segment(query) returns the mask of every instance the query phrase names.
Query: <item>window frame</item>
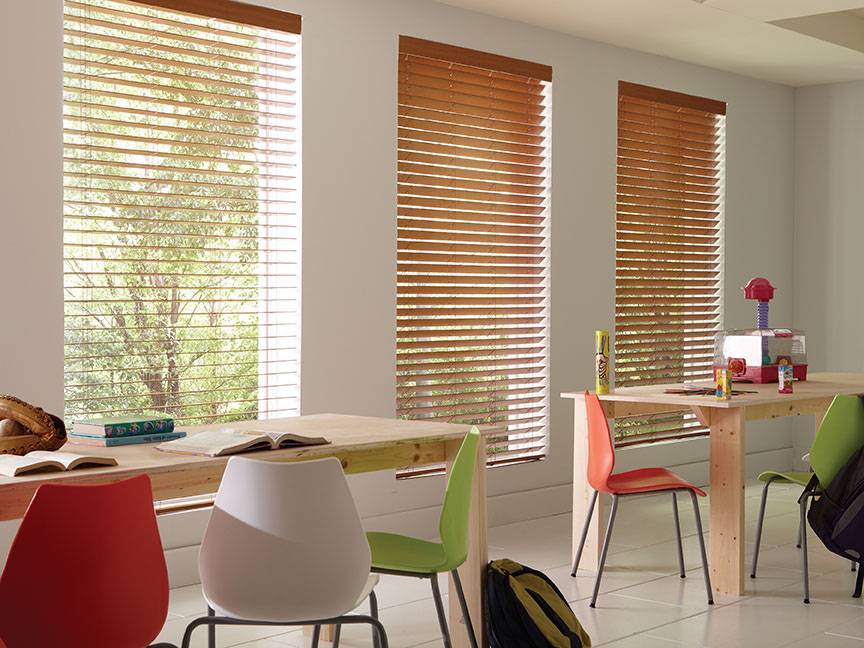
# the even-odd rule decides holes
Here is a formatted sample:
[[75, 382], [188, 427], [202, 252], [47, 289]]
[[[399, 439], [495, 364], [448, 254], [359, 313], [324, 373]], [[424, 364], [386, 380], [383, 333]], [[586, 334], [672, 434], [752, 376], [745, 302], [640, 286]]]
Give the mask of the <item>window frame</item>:
[[[399, 120], [397, 202], [397, 418], [443, 418], [451, 422], [499, 425], [509, 418], [515, 427], [490, 436], [486, 448], [488, 466], [543, 459], [548, 441], [549, 359], [549, 278], [551, 79], [550, 66], [400, 35]], [[441, 471], [432, 467], [400, 473], [412, 476]], [[536, 255], [536, 262], [525, 261], [523, 255]]]
[[[239, 294], [253, 291], [258, 297], [244, 303], [255, 310], [235, 318], [255, 348], [246, 352], [249, 376], [256, 372], [256, 397], [247, 400], [249, 407], [238, 412], [222, 411], [211, 416], [185, 416], [183, 410], [198, 405], [209, 406], [210, 402], [184, 403], [163, 409], [181, 424], [299, 413], [300, 185], [299, 166], [300, 132], [299, 76], [301, 17], [296, 14], [230, 0], [114, 0], [108, 5], [84, 0], [64, 0], [65, 57], [64, 95], [90, 97], [88, 110], [106, 112], [95, 121], [74, 101], [64, 96], [64, 121], [83, 125], [77, 131], [82, 142], [78, 147], [83, 157], [70, 157], [71, 136], [63, 143], [66, 162], [64, 189], [64, 303], [67, 312], [64, 316], [66, 375], [79, 370], [74, 363], [74, 349], [81, 344], [102, 344], [86, 341], [87, 325], [98, 337], [98, 325], [85, 315], [76, 315], [85, 326], [70, 327], [70, 295], [86, 293], [87, 284], [75, 284], [76, 270], [69, 265], [75, 261], [75, 251], [90, 234], [110, 244], [88, 244], [101, 258], [102, 268], [92, 273], [101, 282], [121, 286], [124, 279], [106, 267], [106, 262], [123, 263], [119, 253], [132, 239], [157, 241], [154, 249], [159, 250], [169, 234], [159, 233], [162, 226], [178, 227], [176, 237], [196, 241], [200, 251], [210, 247], [206, 241], [220, 238], [209, 226], [217, 225], [228, 232], [228, 239], [245, 240], [247, 248], [227, 248], [227, 261], [182, 261], [182, 248], [177, 248], [178, 262], [204, 278], [199, 294], [212, 295], [199, 303], [222, 304], [241, 301]], [[91, 152], [86, 138], [113, 121], [116, 128], [127, 128], [125, 154], [119, 145], [114, 159], [101, 159]], [[87, 407], [88, 396], [77, 402], [68, 398], [74, 388], [86, 393], [87, 384], [69, 386], [67, 377], [67, 419], [98, 415], [131, 414], [156, 408], [147, 405], [127, 407], [103, 405], [95, 409]], [[121, 191], [98, 186], [104, 169], [130, 174], [124, 179], [130, 186], [150, 181], [171, 191], [152, 194], [151, 204], [136, 204], [143, 194], [138, 191]], [[222, 220], [212, 216], [197, 223], [194, 217], [174, 218], [173, 212], [193, 214], [192, 205], [159, 207], [158, 200], [179, 196], [194, 203], [196, 190], [200, 210], [229, 215]], [[201, 339], [208, 335], [224, 347], [208, 353], [223, 356], [212, 371], [215, 377], [226, 363], [223, 354], [235, 344], [212, 324], [208, 327], [197, 322], [190, 328], [201, 329]], [[115, 191], [117, 208], [139, 209], [141, 218], [99, 217], [100, 195]], [[230, 259], [231, 252], [257, 258], [249, 262], [248, 285], [231, 284], [232, 275], [223, 269], [237, 264]], [[157, 162], [141, 161], [161, 145], [215, 150], [211, 157], [189, 153], [153, 153], [154, 159], [173, 160], [173, 165], [159, 167]], [[110, 230], [97, 231], [88, 222], [94, 220], [141, 221], [139, 229], [113, 232], [117, 241], [109, 242]], [[177, 79], [160, 86], [153, 80], [152, 91], [133, 81], [134, 74], [123, 72], [125, 61], [133, 61], [129, 69], [152, 74], [154, 79]], [[250, 179], [254, 198], [213, 197], [206, 193], [206, 186], [231, 193]], [[232, 138], [247, 142], [236, 158], [218, 156], [226, 142], [232, 142]], [[102, 59], [91, 64], [87, 52], [93, 41], [115, 44], [113, 49], [104, 48]], [[254, 218], [249, 224], [233, 216], [227, 204], [247, 204]], [[118, 332], [137, 326], [134, 313], [117, 313], [115, 328]], [[77, 211], [69, 209], [69, 192], [88, 196], [93, 205]], [[212, 60], [236, 60], [232, 67], [190, 61], [201, 57], [208, 47], [216, 51]], [[185, 106], [159, 95], [159, 88], [187, 93], [191, 97]], [[255, 121], [242, 122], [242, 113], [251, 111], [236, 107], [245, 100], [259, 106]], [[177, 289], [195, 291], [182, 283], [188, 270], [171, 272], [163, 266], [153, 271], [152, 276], [171, 273], [182, 285]], [[116, 94], [106, 102], [111, 82], [123, 81], [134, 90]], [[221, 88], [227, 98], [208, 100], [216, 91], [207, 92], [207, 82]], [[147, 122], [156, 134], [148, 138], [127, 135], [147, 126]], [[226, 399], [233, 401], [231, 382], [235, 376], [225, 375]], [[297, 307], [283, 318], [281, 311], [287, 299]], [[142, 357], [153, 355], [144, 345], [147, 332], [138, 343]], [[206, 378], [183, 377], [188, 389]], [[184, 77], [170, 68], [177, 65], [195, 73]], [[137, 48], [153, 53], [150, 68]], [[160, 367], [149, 369], [145, 360], [139, 372], [158, 374]], [[97, 383], [107, 380], [97, 367], [92, 382]], [[177, 48], [188, 41], [188, 60], [177, 60], [186, 51]], [[138, 379], [112, 384], [132, 389]], [[296, 67], [287, 68], [283, 57], [294, 56]], [[144, 22], [146, 18], [152, 38], [134, 22]], [[166, 179], [151, 180], [161, 170], [166, 173]], [[111, 31], [127, 27], [131, 31], [122, 30], [119, 40]], [[162, 43], [170, 37], [176, 38], [178, 46]], [[117, 259], [105, 250], [113, 247], [118, 250]], [[82, 178], [81, 186], [70, 180], [70, 175]], [[134, 354], [120, 357], [127, 366]], [[248, 27], [262, 30], [257, 36], [251, 35]], [[117, 71], [98, 76], [100, 68]], [[79, 223], [77, 231], [69, 226], [70, 220]], [[98, 185], [89, 191], [82, 182]], [[244, 134], [244, 126], [255, 131], [250, 135]], [[203, 201], [217, 201], [205, 209]], [[293, 119], [295, 130], [284, 125]], [[81, 79], [79, 86], [68, 80], [73, 78]], [[215, 386], [199, 389], [202, 395]], [[106, 143], [112, 135], [103, 130]], [[70, 173], [69, 165], [82, 167]], [[137, 397], [146, 398], [149, 392], [143, 391]], [[182, 308], [191, 303], [182, 298]], [[285, 76], [290, 68], [298, 73]], [[294, 224], [285, 224], [286, 215]], [[281, 48], [278, 61], [275, 48]], [[75, 301], [90, 304], [85, 298]], [[146, 253], [147, 245], [138, 245]], [[239, 53], [248, 52], [246, 60]]]
[[[722, 328], [724, 258], [725, 102], [622, 81], [618, 84], [618, 131], [616, 224], [615, 377], [616, 386], [695, 381], [712, 378], [713, 338]], [[704, 436], [709, 433], [691, 414], [663, 413], [616, 419], [615, 434], [617, 447]]]

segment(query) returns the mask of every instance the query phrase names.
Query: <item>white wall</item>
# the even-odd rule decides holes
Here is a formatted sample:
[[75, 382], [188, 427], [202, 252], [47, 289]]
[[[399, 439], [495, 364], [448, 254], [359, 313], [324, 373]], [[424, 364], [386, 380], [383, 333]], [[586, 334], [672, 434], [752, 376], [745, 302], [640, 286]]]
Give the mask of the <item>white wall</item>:
[[[755, 310], [738, 289], [752, 276], [766, 275], [778, 288], [771, 319], [777, 325], [789, 322], [792, 314], [793, 89], [568, 36], [433, 3], [404, 0], [273, 0], [270, 5], [303, 14], [303, 264], [302, 407], [304, 414], [327, 411], [393, 417], [395, 405], [396, 125], [398, 35], [404, 34], [539, 62], [553, 67], [551, 306], [551, 444], [547, 462], [493, 469], [489, 475], [491, 522], [569, 510], [573, 406], [557, 394], [585, 388], [592, 382], [593, 330], [614, 327], [614, 236], [617, 82], [621, 79], [727, 101], [726, 274], [726, 326], [754, 326]], [[4, 231], [13, 233], [0, 267], [18, 300], [6, 301], [11, 310], [0, 323], [0, 337], [11, 350], [0, 365], [0, 390], [15, 393], [59, 411], [62, 394], [60, 164], [60, 0], [25, 1], [0, 3], [7, 86], [29, 102], [0, 102], [3, 127], [11, 132], [4, 142]], [[390, 473], [351, 478], [362, 515], [392, 529], [410, 524], [413, 532], [432, 532], [444, 482], [437, 477], [396, 482]], [[679, 466], [700, 483], [707, 483], [707, 447], [704, 441], [676, 443], [622, 453], [621, 466], [647, 458], [660, 465]], [[791, 444], [785, 425], [752, 426], [748, 447], [768, 458], [789, 457]], [[24, 70], [14, 63], [24, 47], [33, 57]], [[422, 512], [394, 519], [390, 513], [414, 510]], [[33, 290], [16, 284], [26, 277]], [[760, 467], [754, 459], [747, 472]]]
[[[798, 88], [795, 99], [795, 257], [794, 282], [796, 289], [794, 323], [806, 332], [809, 368], [817, 371], [864, 372], [864, 336], [861, 331], [864, 320], [864, 286], [862, 282], [862, 266], [864, 243], [864, 119], [864, 81]], [[795, 455], [803, 453], [812, 441], [813, 426], [802, 429]]]
[[31, 3], [26, 0], [10, 0], [0, 3], [0, 60], [2, 64], [3, 90], [0, 105], [0, 226], [2, 241], [0, 248], [0, 275], [2, 279], [3, 311], [0, 315], [0, 394], [12, 394], [52, 412], [63, 412], [62, 181], [62, 5], [59, 1]]
[[[614, 291], [614, 232], [617, 81], [623, 79], [727, 101], [727, 325], [755, 326], [755, 309], [739, 290], [751, 276], [766, 275], [779, 287], [771, 318], [777, 324], [791, 322], [793, 119], [793, 93], [791, 89], [426, 2], [331, 2], [274, 2], [303, 15], [304, 95], [303, 370], [302, 406], [304, 412], [338, 411], [391, 417], [394, 410], [395, 294], [396, 56], [399, 33], [539, 62], [553, 66], [551, 338], [551, 458], [543, 464], [502, 468], [489, 472], [489, 492], [494, 496], [567, 485], [571, 478], [571, 404], [556, 395], [592, 384], [593, 330], [613, 327]], [[439, 504], [441, 481], [430, 479], [396, 483], [391, 475], [375, 474], [359, 478], [358, 501], [366, 516]], [[669, 465], [707, 460], [705, 442], [671, 444], [651, 451]], [[783, 424], [753, 429], [751, 448], [789, 447]], [[567, 506], [566, 489], [546, 491], [543, 500], [551, 507]], [[490, 516], [502, 515], [492, 503]], [[705, 483], [707, 470], [695, 476]]]

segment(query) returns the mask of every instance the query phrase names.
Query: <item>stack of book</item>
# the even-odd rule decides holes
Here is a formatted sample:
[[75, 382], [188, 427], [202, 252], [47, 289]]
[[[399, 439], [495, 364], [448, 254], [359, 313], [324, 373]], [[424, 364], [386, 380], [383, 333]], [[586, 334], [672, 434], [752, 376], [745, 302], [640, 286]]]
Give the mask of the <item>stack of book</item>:
[[67, 435], [70, 442], [80, 444], [100, 446], [114, 446], [144, 443], [151, 443], [169, 441], [185, 437], [186, 433], [174, 430], [174, 423], [171, 418], [157, 414], [120, 417], [95, 418], [88, 420], [73, 420], [72, 431]]

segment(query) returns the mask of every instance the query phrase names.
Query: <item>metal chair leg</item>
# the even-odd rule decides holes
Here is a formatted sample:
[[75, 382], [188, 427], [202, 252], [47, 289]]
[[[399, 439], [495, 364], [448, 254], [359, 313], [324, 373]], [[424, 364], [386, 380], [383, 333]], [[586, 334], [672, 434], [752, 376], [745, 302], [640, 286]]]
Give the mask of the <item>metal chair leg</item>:
[[334, 628], [334, 632], [332, 646], [334, 648], [338, 648], [340, 642], [342, 626], [341, 624], [337, 624]]
[[311, 648], [318, 648], [320, 640], [321, 630], [321, 625], [315, 625], [313, 629], [313, 634], [311, 640]]
[[370, 625], [372, 626], [375, 634], [374, 644], [380, 648], [389, 648], [389, 642], [384, 627], [377, 618], [372, 617], [369, 620]]
[[[385, 629], [378, 619], [367, 615], [344, 615], [335, 618], [311, 620], [303, 622], [278, 622], [258, 620], [249, 620], [216, 616], [203, 616], [193, 620], [187, 626], [183, 636], [181, 648], [190, 648], [192, 634], [197, 627], [204, 625], [210, 626], [217, 625], [250, 626], [293, 626], [314, 625], [313, 640], [313, 646], [317, 646], [320, 638], [320, 633], [322, 625], [333, 625], [340, 629], [342, 624], [367, 624], [371, 625], [375, 633], [380, 648], [388, 648], [389, 644]], [[337, 638], [340, 632], [337, 628]]]
[[690, 494], [693, 506], [696, 524], [696, 528], [702, 561], [703, 574], [705, 582], [709, 605], [713, 605], [714, 603], [707, 558], [704, 542], [703, 531], [701, 520], [701, 516], [698, 505], [698, 501], [695, 493], [691, 489]]
[[445, 648], [452, 648], [451, 640], [438, 583], [438, 574], [433, 574], [430, 580], [440, 627]]
[[799, 507], [799, 530], [802, 552], [802, 568], [804, 603], [809, 605], [809, 582], [808, 559], [807, 543], [805, 522], [806, 518], [806, 513], [807, 499], [812, 494], [806, 492], [802, 494]]
[[452, 573], [456, 592], [469, 638], [469, 642], [472, 648], [478, 648], [478, 646], [474, 629], [467, 606], [460, 578], [457, 570], [452, 570], [451, 575]]
[[864, 569], [857, 569], [858, 572], [856, 576], [856, 583], [855, 588], [853, 594], [853, 598], [860, 598], [862, 594], [862, 586], [864, 586]]
[[619, 495], [613, 495], [613, 501], [609, 519], [605, 535], [595, 584], [591, 601], [589, 605], [591, 608], [595, 608], [596, 600], [598, 595], [604, 566], [607, 555], [611, 537], [612, 530], [617, 510], [619, 499]]
[[761, 540], [764, 516], [766, 505], [769, 485], [775, 479], [772, 477], [767, 480], [763, 486], [759, 513], [757, 521], [757, 526], [756, 530], [754, 551], [751, 568], [750, 578], [756, 578], [756, 570]]
[[[379, 618], [379, 614], [377, 596], [373, 589], [369, 594], [370, 616], [378, 621]], [[377, 629], [373, 627], [373, 648], [380, 648]]]
[[581, 538], [572, 569], [571, 576], [575, 577], [584, 547], [588, 530], [598, 496], [600, 492], [595, 490], [593, 494], [583, 528]]
[[[216, 625], [208, 625], [207, 632], [208, 630], [208, 648], [216, 648]], [[208, 605], [207, 610], [208, 616], [215, 616], [215, 610]]]
[[686, 575], [683, 556], [683, 551], [677, 502], [677, 495], [676, 491], [672, 491], [673, 507], [673, 515], [676, 533], [678, 560], [680, 577], [685, 579]]

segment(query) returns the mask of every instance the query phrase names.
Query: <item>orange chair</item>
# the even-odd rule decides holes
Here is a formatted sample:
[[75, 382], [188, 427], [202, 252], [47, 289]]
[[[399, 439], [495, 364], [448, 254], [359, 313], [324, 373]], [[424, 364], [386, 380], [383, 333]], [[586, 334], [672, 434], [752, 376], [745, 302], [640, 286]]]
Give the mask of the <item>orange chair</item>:
[[[141, 475], [126, 480], [102, 485], [70, 485], [48, 484], [39, 487], [26, 512], [10, 550], [0, 581], [0, 635], [8, 648], [41, 648], [51, 646], [67, 648], [145, 648], [161, 631], [167, 615], [169, 589], [165, 561], [155, 517], [149, 477]], [[160, 643], [158, 648], [173, 648], [172, 644]]]
[[685, 573], [676, 495], [680, 491], [687, 491], [691, 496], [694, 510], [705, 581], [709, 604], [714, 604], [702, 531], [701, 519], [696, 496], [706, 496], [705, 492], [668, 470], [661, 468], [645, 468], [612, 475], [615, 458], [610, 431], [598, 396], [585, 392], [587, 414], [588, 448], [587, 479], [594, 491], [585, 522], [571, 575], [575, 578], [588, 530], [599, 492], [612, 494], [613, 501], [603, 545], [590, 607], [595, 607], [620, 496], [660, 492], [671, 492], [673, 497], [673, 507], [678, 547], [678, 557], [680, 576], [684, 579]]

